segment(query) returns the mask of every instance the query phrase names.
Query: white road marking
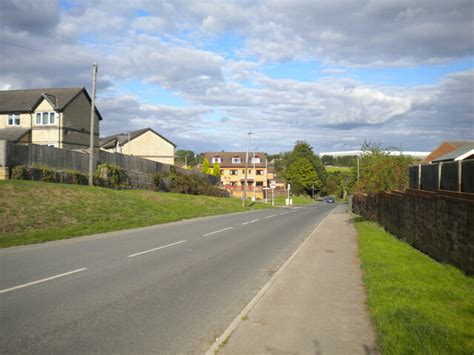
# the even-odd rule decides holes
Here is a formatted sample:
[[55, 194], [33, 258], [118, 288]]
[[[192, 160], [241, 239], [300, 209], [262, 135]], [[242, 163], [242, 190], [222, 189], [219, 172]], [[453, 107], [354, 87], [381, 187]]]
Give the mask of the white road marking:
[[0, 294], [6, 293], [12, 291], [30, 286], [48, 281], [80, 272], [88, 269], [86, 268], [83, 268], [61, 274], [50, 277], [43, 279], [20, 285], [6, 289], [0, 290]]
[[280, 213], [280, 215], [285, 215], [289, 213], [290, 212], [284, 212]]
[[218, 233], [228, 230], [233, 229], [233, 227], [229, 227], [227, 228], [226, 228], [219, 230], [208, 233], [203, 235], [203, 237], [204, 237]]
[[270, 216], [266, 216], [265, 219], [267, 219], [275, 217], [277, 215], [268, 215]]
[[170, 244], [155, 248], [144, 251], [127, 256], [130, 258], [141, 255], [147, 253], [162, 249], [176, 245], [186, 242], [186, 240], [183, 240]]
[[241, 224], [244, 225], [254, 223], [260, 221], [260, 219], [255, 219], [255, 220], [244, 222]]

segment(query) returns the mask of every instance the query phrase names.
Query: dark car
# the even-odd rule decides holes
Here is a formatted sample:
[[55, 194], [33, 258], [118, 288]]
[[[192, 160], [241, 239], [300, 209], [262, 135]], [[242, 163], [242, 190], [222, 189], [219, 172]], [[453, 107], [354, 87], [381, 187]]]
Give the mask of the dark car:
[[335, 201], [333, 197], [327, 197], [326, 200], [327, 203], [334, 203]]

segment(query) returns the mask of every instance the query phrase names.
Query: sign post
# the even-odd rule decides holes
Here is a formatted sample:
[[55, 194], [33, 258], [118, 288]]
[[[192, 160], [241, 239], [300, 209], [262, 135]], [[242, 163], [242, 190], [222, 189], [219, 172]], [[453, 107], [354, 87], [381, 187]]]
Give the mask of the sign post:
[[287, 193], [288, 195], [286, 200], [286, 204], [287, 206], [291, 206], [292, 204], [292, 200], [290, 198], [290, 194], [291, 186], [289, 183], [287, 186]]
[[272, 193], [272, 206], [274, 206], [274, 191], [276, 187], [276, 182], [275, 180], [271, 180], [270, 185], [270, 186]]

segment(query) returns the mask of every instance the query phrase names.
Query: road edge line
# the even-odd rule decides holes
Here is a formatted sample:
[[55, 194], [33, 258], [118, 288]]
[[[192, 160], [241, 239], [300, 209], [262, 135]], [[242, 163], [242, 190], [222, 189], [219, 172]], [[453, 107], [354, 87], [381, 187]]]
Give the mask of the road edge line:
[[211, 346], [205, 353], [205, 355], [215, 355], [219, 350], [223, 344], [227, 341], [243, 320], [258, 303], [280, 275], [286, 268], [315, 233], [319, 227], [337, 208], [333, 208], [313, 229], [302, 243], [272, 277], [267, 282], [257, 294], [250, 301], [239, 314], [224, 331], [214, 342]]

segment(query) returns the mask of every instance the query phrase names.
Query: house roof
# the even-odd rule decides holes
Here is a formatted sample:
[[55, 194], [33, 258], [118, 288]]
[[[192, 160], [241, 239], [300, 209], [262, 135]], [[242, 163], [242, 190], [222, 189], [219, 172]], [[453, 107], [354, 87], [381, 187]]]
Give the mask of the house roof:
[[[46, 99], [58, 112], [62, 111], [83, 91], [87, 98], [91, 104], [92, 100], [84, 87], [74, 87], [72, 88], [48, 88], [38, 89], [16, 90], [0, 91], [0, 113], [9, 113], [32, 112], [43, 99]], [[99, 120], [103, 119], [96, 107], [96, 112], [99, 116]]]
[[441, 144], [431, 151], [431, 153], [422, 160], [422, 163], [429, 163], [442, 156], [451, 152], [468, 144], [474, 143], [474, 142], [470, 141], [443, 141]]
[[[220, 164], [222, 168], [236, 167], [237, 168], [245, 167], [245, 162], [246, 152], [205, 152], [204, 155], [212, 165], [212, 157], [218, 157], [222, 160]], [[261, 162], [254, 165], [260, 168], [265, 167], [266, 153], [262, 152], [255, 152], [255, 156], [261, 158]], [[249, 162], [248, 167], [254, 166], [251, 162], [251, 158], [253, 157], [253, 152], [249, 152]], [[241, 158], [241, 163], [232, 163], [232, 158]]]
[[16, 142], [20, 140], [24, 135], [31, 131], [31, 128], [3, 128], [5, 129], [0, 129], [0, 140], [3, 140], [12, 142]]
[[437, 158], [432, 161], [433, 163], [437, 162], [446, 161], [452, 161], [463, 160], [474, 154], [474, 144], [472, 141], [470, 144], [466, 144], [457, 149], [451, 152], [441, 156]]
[[139, 130], [121, 133], [100, 138], [99, 144], [101, 148], [107, 149], [115, 147], [117, 143], [121, 146], [125, 145], [129, 140], [129, 132], [130, 134], [130, 141], [149, 131], [153, 132], [155, 134], [169, 143], [175, 147], [177, 145], [166, 138], [150, 128], [145, 128]]

